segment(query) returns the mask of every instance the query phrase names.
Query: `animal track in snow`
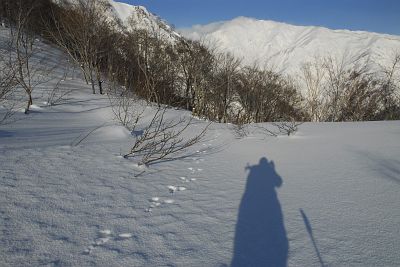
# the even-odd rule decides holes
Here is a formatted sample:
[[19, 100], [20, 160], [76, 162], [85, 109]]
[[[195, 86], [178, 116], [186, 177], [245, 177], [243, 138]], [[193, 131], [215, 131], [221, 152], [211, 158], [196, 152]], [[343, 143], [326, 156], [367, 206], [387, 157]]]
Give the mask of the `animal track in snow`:
[[174, 193], [177, 189], [177, 187], [175, 186], [170, 186], [172, 185], [168, 186], [169, 191], [170, 193]]
[[182, 191], [186, 190], [186, 187], [182, 186], [174, 186], [170, 185], [169, 187], [168, 185], [169, 192], [172, 193], [176, 192], [177, 191]]
[[197, 168], [189, 167], [188, 170], [190, 170], [192, 174], [196, 172], [196, 171], [199, 172], [203, 171], [203, 169], [201, 168]]
[[[170, 199], [166, 199], [161, 202], [161, 201], [159, 197], [154, 197], [149, 200], [151, 203], [149, 207], [145, 209], [145, 212], [151, 212], [153, 208], [160, 206], [162, 204], [170, 204], [174, 203], [174, 200]], [[169, 186], [171, 187], [170, 191], [171, 193], [171, 189], [176, 188], [174, 189], [178, 191], [182, 191], [186, 190], [186, 188], [182, 186], [178, 187], [174, 186]]]
[[[198, 180], [195, 178], [189, 178], [191, 179], [184, 177], [179, 177], [180, 180], [187, 183], [194, 181]], [[182, 189], [181, 191], [183, 191]]]
[[101, 230], [99, 231], [99, 235], [102, 237], [106, 237], [111, 235], [112, 231], [111, 233], [111, 230], [105, 229], [106, 230]]
[[109, 237], [101, 237], [103, 238], [99, 238], [95, 240], [94, 245], [99, 246], [104, 244], [111, 240], [111, 238]]
[[128, 239], [132, 237], [133, 235], [130, 233], [123, 233], [118, 235], [119, 239]]
[[[111, 240], [112, 240], [112, 231], [108, 229], [104, 229], [106, 230], [100, 230], [98, 234], [99, 238], [95, 239], [93, 243], [87, 247], [84, 251], [85, 254], [89, 254], [97, 247], [103, 245]], [[119, 240], [131, 238], [134, 235], [130, 233], [122, 233], [117, 236], [116, 240]]]
[[179, 179], [185, 182], [189, 182], [189, 180], [185, 177], [179, 177]]
[[85, 254], [89, 254], [93, 251], [94, 247], [95, 246], [89, 245], [91, 246], [87, 246], [89, 247], [85, 249], [84, 252]]
[[153, 208], [157, 207], [162, 204], [158, 201], [161, 199], [158, 197], [152, 197], [149, 201], [151, 202], [150, 207], [145, 209], [146, 212], [151, 212]]

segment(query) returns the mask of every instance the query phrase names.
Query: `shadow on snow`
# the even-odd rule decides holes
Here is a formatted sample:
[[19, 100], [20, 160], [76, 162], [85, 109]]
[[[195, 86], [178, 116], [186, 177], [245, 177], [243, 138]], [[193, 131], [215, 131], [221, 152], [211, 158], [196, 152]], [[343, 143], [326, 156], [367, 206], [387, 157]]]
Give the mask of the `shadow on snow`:
[[235, 267], [244, 266], [287, 266], [288, 242], [284, 225], [281, 207], [275, 188], [282, 186], [282, 179], [275, 170], [274, 161], [269, 161], [264, 157], [259, 160], [259, 165], [247, 166], [245, 170], [249, 170], [245, 192], [242, 198], [239, 211], [234, 242], [234, 252], [231, 266]]

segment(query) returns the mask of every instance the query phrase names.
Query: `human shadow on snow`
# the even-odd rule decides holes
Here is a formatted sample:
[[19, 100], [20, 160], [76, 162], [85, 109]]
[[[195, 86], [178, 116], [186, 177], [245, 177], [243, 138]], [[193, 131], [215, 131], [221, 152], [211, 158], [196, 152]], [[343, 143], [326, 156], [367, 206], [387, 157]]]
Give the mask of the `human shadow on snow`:
[[287, 265], [288, 247], [289, 247], [285, 229], [281, 207], [275, 188], [282, 186], [282, 179], [275, 170], [274, 161], [269, 161], [264, 157], [259, 160], [259, 165], [249, 166], [245, 169], [250, 171], [247, 180], [246, 189], [241, 201], [236, 228], [234, 243], [234, 252], [231, 266], [235, 267], [244, 266], [274, 266], [278, 267]]

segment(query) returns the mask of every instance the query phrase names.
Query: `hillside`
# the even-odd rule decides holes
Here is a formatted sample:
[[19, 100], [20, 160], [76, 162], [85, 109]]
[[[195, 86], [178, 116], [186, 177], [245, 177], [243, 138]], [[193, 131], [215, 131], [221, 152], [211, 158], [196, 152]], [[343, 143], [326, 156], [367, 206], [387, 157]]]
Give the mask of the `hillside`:
[[[146, 127], [155, 111], [155, 105], [144, 106], [146, 113], [136, 131], [131, 133], [115, 121], [108, 96], [92, 93], [90, 85], [85, 83], [79, 70], [70, 65], [60, 50], [51, 45], [36, 42], [40, 52], [37, 56], [43, 66], [56, 66], [50, 74], [51, 80], [33, 90], [34, 105], [27, 115], [21, 109], [16, 113], [14, 123], [0, 126], [0, 266], [273, 266], [397, 266], [400, 261], [399, 225], [400, 217], [399, 202], [400, 144], [398, 140], [400, 129], [399, 122], [317, 123], [303, 123], [295, 135], [272, 137], [259, 130], [254, 123], [249, 126], [249, 135], [242, 138], [236, 138], [230, 124], [212, 123], [203, 139], [175, 160], [161, 161], [148, 167], [138, 166], [140, 156], [126, 159], [120, 156], [128, 152], [135, 140]], [[53, 105], [49, 105], [47, 96], [58, 85], [61, 92], [69, 92], [65, 97]], [[191, 118], [188, 111], [167, 108], [166, 118]], [[193, 117], [194, 123], [188, 129], [188, 135], [198, 133], [208, 122]], [[3, 28], [0, 32], [0, 40], [8, 40]], [[141, 110], [144, 105], [136, 101], [135, 108]], [[257, 126], [271, 126], [265, 123]]]
[[344, 60], [349, 63], [361, 57], [366, 61], [370, 61], [372, 68], [377, 68], [379, 64], [386, 66], [390, 64], [394, 54], [400, 52], [400, 37], [396, 36], [359, 31], [339, 30], [332, 30], [320, 27], [298, 26], [271, 21], [258, 20], [245, 17], [239, 17], [230, 21], [218, 22], [206, 25], [197, 25], [187, 29], [180, 29], [181, 34], [189, 39], [204, 40], [212, 45], [216, 45], [217, 49], [230, 52], [243, 59], [244, 63], [250, 65], [257, 63], [261, 66], [271, 67], [279, 71], [291, 74], [297, 73], [304, 62], [311, 61], [316, 57], [325, 57], [330, 56], [339, 61]]
[[168, 40], [172, 42], [179, 38], [181, 36], [171, 28], [166, 21], [148, 11], [145, 6], [136, 6], [132, 5], [111, 0], [107, 0], [111, 4], [110, 16], [121, 21], [123, 26], [127, 28], [127, 30], [136, 29], [145, 30], [149, 32], [163, 37]]

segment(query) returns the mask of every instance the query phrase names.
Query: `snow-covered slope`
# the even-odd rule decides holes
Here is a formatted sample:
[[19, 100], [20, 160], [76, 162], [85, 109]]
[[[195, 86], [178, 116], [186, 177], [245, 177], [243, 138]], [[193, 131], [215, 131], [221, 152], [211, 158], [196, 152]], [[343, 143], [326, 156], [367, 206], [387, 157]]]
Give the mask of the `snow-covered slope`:
[[192, 39], [204, 39], [218, 46], [221, 50], [230, 52], [243, 59], [245, 64], [252, 64], [256, 62], [262, 66], [266, 65], [292, 74], [298, 71], [301, 64], [319, 56], [323, 57], [330, 56], [337, 60], [344, 58], [349, 61], [363, 56], [377, 63], [387, 65], [393, 58], [393, 54], [400, 51], [400, 37], [396, 36], [359, 31], [339, 30], [332, 30], [320, 27], [297, 26], [271, 21], [258, 20], [244, 17], [239, 17], [230, 21], [213, 23], [208, 25], [198, 25], [188, 29], [181, 29], [180, 32], [185, 36]]
[[[205, 140], [190, 150], [191, 156], [180, 160], [163, 162], [150, 167], [139, 177], [133, 175], [139, 171], [134, 159], [124, 159], [121, 155], [132, 145], [134, 137], [125, 129], [112, 120], [112, 113], [107, 95], [95, 95], [66, 60], [58, 60], [61, 52], [49, 45], [39, 44], [48, 64], [57, 63], [57, 76], [67, 73], [59, 85], [61, 90], [71, 91], [67, 98], [53, 106], [43, 104], [47, 91], [52, 89], [58, 79], [34, 89], [35, 109], [27, 115], [20, 112], [16, 115], [20, 120], [12, 124], [0, 125], [0, 266], [246, 266], [298, 266], [398, 266], [400, 259], [400, 208], [400, 162], [400, 122], [333, 123], [308, 123], [301, 125], [295, 136], [270, 137], [255, 132], [242, 139], [235, 139], [229, 125], [214, 123], [210, 127]], [[188, 112], [171, 109], [167, 113], [174, 117], [189, 116]], [[208, 122], [197, 121], [188, 131], [196, 133]], [[170, 188], [178, 188], [173, 194]]]
[[143, 6], [136, 6], [132, 5], [111, 0], [108, 0], [111, 5], [111, 16], [119, 19], [122, 23], [128, 30], [133, 29], [147, 30], [151, 33], [162, 37], [172, 41], [180, 37], [180, 35], [174, 31], [168, 23], [157, 16], [150, 12]]

